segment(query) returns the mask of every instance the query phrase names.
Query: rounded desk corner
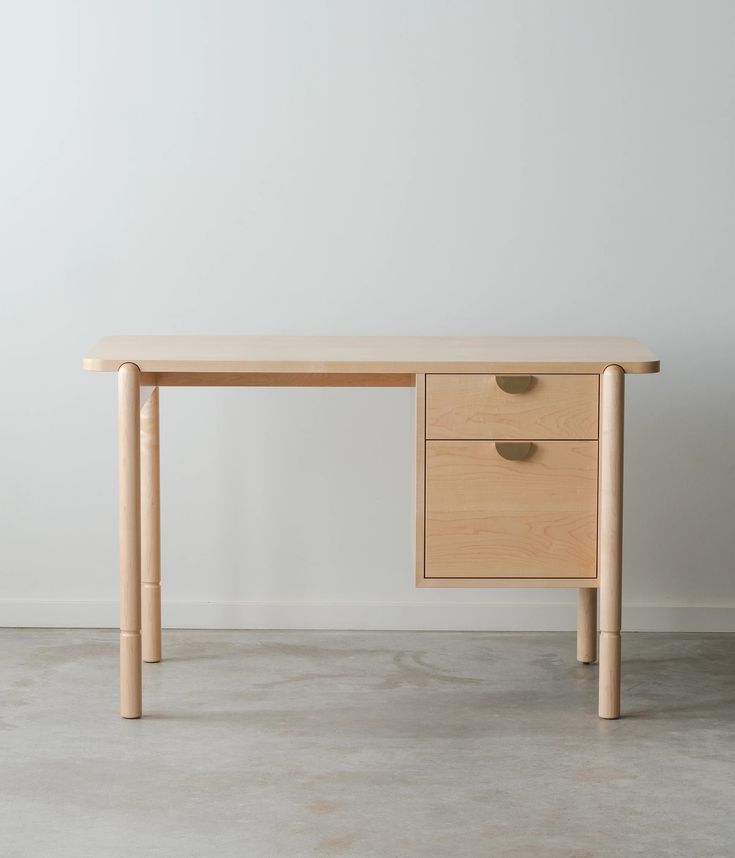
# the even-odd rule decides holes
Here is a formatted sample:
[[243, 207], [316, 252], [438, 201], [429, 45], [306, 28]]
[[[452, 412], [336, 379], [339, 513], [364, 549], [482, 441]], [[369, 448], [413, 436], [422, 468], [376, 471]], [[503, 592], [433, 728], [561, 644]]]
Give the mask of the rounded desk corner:
[[82, 363], [83, 370], [95, 372], [110, 372], [117, 373], [121, 367], [127, 363], [133, 363], [140, 368], [135, 361], [116, 359], [111, 359], [91, 357], [84, 357]]
[[626, 361], [609, 363], [603, 370], [610, 366], [620, 366], [625, 375], [642, 374], [655, 374], [660, 372], [660, 359], [652, 359], [650, 360], [632, 362]]
[[624, 367], [625, 374], [655, 374], [660, 372], [660, 360], [657, 359], [643, 362], [636, 364], [632, 367]]

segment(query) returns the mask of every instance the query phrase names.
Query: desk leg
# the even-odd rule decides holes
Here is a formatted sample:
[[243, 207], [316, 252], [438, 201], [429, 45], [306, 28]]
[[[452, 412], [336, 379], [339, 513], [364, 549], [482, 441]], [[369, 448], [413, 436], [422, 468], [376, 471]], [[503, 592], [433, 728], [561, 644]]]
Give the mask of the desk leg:
[[597, 588], [578, 588], [577, 622], [577, 661], [587, 664], [593, 664], [597, 658]]
[[140, 718], [142, 713], [141, 627], [141, 604], [140, 600], [141, 572], [140, 487], [140, 370], [135, 364], [125, 363], [118, 369], [118, 419], [120, 604], [120, 715], [125, 718]]
[[624, 414], [624, 371], [618, 365], [606, 367], [600, 378], [599, 498], [598, 566], [600, 587], [599, 718], [616, 719], [620, 716], [621, 619], [622, 551], [623, 434]]
[[159, 389], [155, 387], [140, 411], [141, 467], [141, 538], [142, 590], [141, 594], [142, 608], [142, 642], [143, 662], [161, 662], [161, 595], [160, 572], [160, 466], [159, 443]]

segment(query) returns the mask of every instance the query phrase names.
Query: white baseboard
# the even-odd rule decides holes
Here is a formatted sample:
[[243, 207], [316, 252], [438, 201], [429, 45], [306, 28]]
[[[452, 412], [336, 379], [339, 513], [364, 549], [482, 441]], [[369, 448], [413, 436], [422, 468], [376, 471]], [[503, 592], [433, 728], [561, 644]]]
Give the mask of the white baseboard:
[[[163, 602], [163, 623], [166, 628], [221, 629], [295, 629], [530, 631], [567, 631], [575, 628], [575, 607], [570, 604], [527, 604], [420, 603], [252, 602], [183, 602]], [[118, 624], [117, 602], [88, 601], [0, 600], [0, 627], [115, 628]], [[687, 632], [735, 632], [735, 605], [632, 604], [623, 605], [623, 630], [630, 631]]]

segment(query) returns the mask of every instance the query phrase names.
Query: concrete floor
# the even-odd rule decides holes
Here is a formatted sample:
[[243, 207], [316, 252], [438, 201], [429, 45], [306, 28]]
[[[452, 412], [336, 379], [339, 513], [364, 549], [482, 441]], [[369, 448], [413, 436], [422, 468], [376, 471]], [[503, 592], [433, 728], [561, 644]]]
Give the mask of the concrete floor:
[[631, 634], [624, 637], [623, 720], [605, 723], [596, 719], [596, 668], [575, 664], [573, 634], [559, 633], [273, 632], [173, 631], [164, 633], [165, 663], [144, 666], [144, 720], [126, 722], [117, 717], [117, 635], [112, 631], [0, 630], [0, 854], [5, 858], [124, 858], [231, 856], [257, 858], [314, 856], [592, 858], [643, 856], [735, 857], [735, 636]]

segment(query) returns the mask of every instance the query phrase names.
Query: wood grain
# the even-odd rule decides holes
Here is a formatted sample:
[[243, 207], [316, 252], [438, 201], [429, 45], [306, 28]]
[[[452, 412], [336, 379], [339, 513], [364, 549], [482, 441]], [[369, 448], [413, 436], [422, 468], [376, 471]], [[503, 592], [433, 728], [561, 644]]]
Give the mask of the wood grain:
[[598, 375], [536, 375], [527, 392], [510, 394], [500, 389], [493, 374], [432, 374], [427, 376], [426, 403], [426, 433], [428, 439], [596, 439], [598, 430]]
[[595, 578], [596, 569], [597, 441], [548, 441], [536, 443], [529, 458], [522, 461], [509, 461], [500, 457], [490, 441], [426, 441], [426, 508], [425, 577], [430, 578]]
[[158, 387], [294, 387], [413, 387], [415, 383], [415, 375], [406, 373], [319, 373], [305, 372], [273, 373], [251, 372], [247, 373], [195, 372], [160, 372], [144, 374], [143, 379], [151, 378]]
[[435, 372], [558, 373], [600, 373], [610, 364], [619, 364], [628, 372], [658, 372], [659, 360], [635, 339], [616, 337], [290, 337], [256, 336], [116, 336], [103, 338], [88, 352], [83, 361], [83, 368], [94, 371], [116, 371], [123, 362], [134, 362], [143, 372], [294, 373], [396, 373], [410, 374]]

